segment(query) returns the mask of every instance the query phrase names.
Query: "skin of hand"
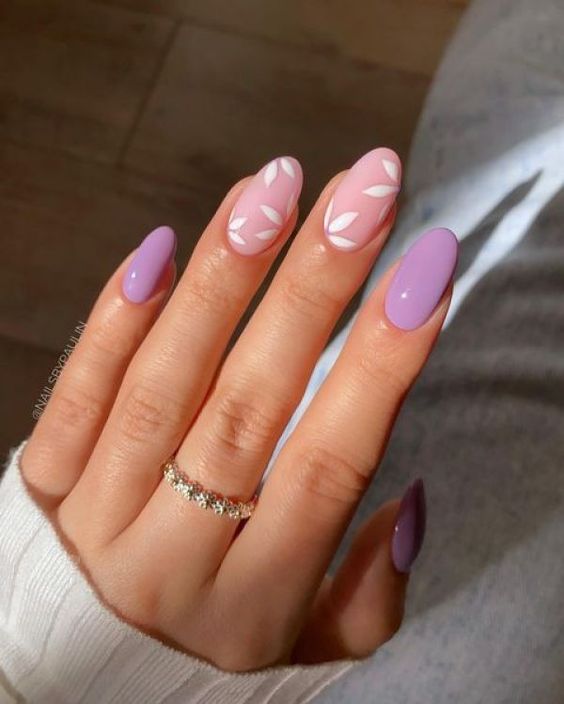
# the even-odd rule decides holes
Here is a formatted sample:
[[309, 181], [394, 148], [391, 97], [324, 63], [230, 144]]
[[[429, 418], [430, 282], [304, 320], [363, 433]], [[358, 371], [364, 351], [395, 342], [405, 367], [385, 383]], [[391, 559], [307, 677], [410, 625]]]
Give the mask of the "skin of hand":
[[[66, 365], [24, 451], [21, 466], [26, 484], [54, 525], [68, 551], [79, 558], [82, 569], [102, 601], [122, 619], [166, 643], [228, 671], [246, 671], [282, 663], [308, 663], [368, 655], [397, 631], [402, 619], [409, 568], [394, 558], [393, 543], [401, 513], [398, 500], [385, 504], [362, 526], [335, 577], [325, 574], [336, 549], [380, 461], [400, 405], [425, 362], [440, 331], [451, 297], [452, 271], [439, 282], [431, 310], [417, 325], [399, 325], [390, 292], [401, 283], [401, 261], [391, 267], [361, 308], [338, 360], [275, 461], [251, 518], [239, 522], [203, 509], [179, 495], [163, 478], [162, 464], [174, 453], [182, 470], [205, 487], [246, 501], [252, 497], [279, 438], [301, 398], [313, 368], [343, 310], [368, 275], [394, 223], [400, 163], [391, 150], [374, 150], [389, 175], [384, 186], [368, 182], [364, 199], [347, 211], [346, 190], [355, 187], [356, 169], [337, 175], [326, 187], [295, 238], [260, 304], [228, 355], [225, 351], [239, 320], [295, 226], [301, 175], [299, 164], [289, 157], [278, 158], [231, 189], [199, 240], [175, 287], [174, 233], [161, 227], [121, 264], [98, 297], [78, 345]], [[392, 193], [385, 210], [373, 211], [377, 200]], [[244, 233], [254, 216], [255, 235]]]

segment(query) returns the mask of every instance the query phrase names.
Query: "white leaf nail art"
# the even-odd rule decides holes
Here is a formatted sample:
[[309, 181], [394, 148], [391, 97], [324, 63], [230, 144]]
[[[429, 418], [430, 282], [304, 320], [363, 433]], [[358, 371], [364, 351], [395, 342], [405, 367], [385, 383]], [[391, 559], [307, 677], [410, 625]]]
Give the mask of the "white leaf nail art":
[[269, 187], [273, 183], [277, 176], [278, 172], [278, 168], [276, 160], [270, 162], [266, 168], [264, 174], [264, 180], [267, 187]]
[[324, 226], [325, 230], [327, 230], [331, 216], [333, 207], [334, 198], [331, 198], [331, 199], [327, 207], [324, 218]]
[[339, 232], [345, 229], [358, 217], [359, 213], [357, 212], [350, 211], [344, 213], [337, 217], [329, 224], [327, 229], [329, 233], [334, 233]]
[[234, 206], [231, 211], [229, 217], [229, 222], [230, 224], [232, 220], [234, 215], [235, 210], [235, 206]]
[[238, 232], [231, 230], [229, 230], [229, 237], [235, 242], [239, 244], [246, 244], [245, 240], [238, 234]]
[[269, 229], [257, 233], [256, 232], [255, 237], [261, 240], [269, 240], [275, 237], [279, 231], [278, 229]]
[[397, 182], [399, 174], [399, 168], [396, 162], [385, 159], [383, 159], [382, 163], [386, 172], [393, 181]]
[[281, 226], [283, 221], [280, 213], [270, 206], [266, 205], [260, 205], [261, 210], [267, 218], [277, 225]]
[[375, 198], [381, 198], [397, 192], [399, 190], [397, 186], [395, 186], [380, 184], [368, 188], [362, 191], [362, 193]]
[[283, 170], [292, 178], [296, 177], [295, 176], [295, 172], [292, 163], [287, 159], [283, 157], [280, 160]]
[[238, 230], [246, 223], [248, 218], [246, 217], [238, 217], [233, 220], [229, 223], [229, 228], [233, 230]]
[[337, 235], [329, 235], [329, 240], [336, 246], [343, 249], [348, 249], [353, 247], [357, 245], [357, 243], [347, 238]]

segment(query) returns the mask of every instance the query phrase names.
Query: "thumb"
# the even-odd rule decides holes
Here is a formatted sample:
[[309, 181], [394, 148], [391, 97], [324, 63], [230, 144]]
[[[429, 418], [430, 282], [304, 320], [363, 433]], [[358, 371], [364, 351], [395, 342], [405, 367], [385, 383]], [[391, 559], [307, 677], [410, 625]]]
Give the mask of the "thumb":
[[321, 662], [345, 658], [361, 658], [369, 655], [396, 633], [402, 622], [409, 571], [422, 545], [425, 530], [426, 514], [424, 486], [422, 480], [416, 480], [406, 491], [401, 501], [396, 500], [386, 503], [361, 526], [344, 561], [334, 578], [326, 577], [320, 587], [305, 625], [296, 645], [293, 659], [297, 662]]

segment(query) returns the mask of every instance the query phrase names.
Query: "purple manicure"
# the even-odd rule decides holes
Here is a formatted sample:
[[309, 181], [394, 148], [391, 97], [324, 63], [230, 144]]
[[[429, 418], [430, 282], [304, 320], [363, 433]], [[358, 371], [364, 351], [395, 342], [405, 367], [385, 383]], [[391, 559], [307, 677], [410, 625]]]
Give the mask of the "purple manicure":
[[130, 264], [123, 281], [123, 292], [127, 299], [135, 303], [142, 303], [148, 300], [154, 292], [159, 280], [174, 256], [176, 248], [176, 237], [174, 231], [169, 227], [163, 226], [154, 230], [143, 240]]
[[417, 479], [405, 492], [400, 505], [392, 539], [392, 560], [397, 570], [402, 573], [408, 573], [422, 546], [426, 527], [426, 506], [424, 485], [422, 479]]
[[458, 254], [458, 242], [455, 236], [450, 230], [443, 228], [436, 228], [425, 233], [412, 245], [403, 258], [390, 284], [385, 301], [385, 312], [390, 321], [397, 327], [404, 330], [413, 330], [426, 322], [435, 309], [452, 278], [456, 266]]

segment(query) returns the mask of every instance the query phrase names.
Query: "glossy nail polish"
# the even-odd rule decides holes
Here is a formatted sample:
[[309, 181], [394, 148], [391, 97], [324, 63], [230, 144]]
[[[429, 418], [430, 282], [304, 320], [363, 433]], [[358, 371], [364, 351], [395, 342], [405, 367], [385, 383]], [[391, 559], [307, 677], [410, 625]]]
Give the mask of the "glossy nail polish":
[[293, 157], [285, 156], [274, 159], [266, 165], [256, 174], [240, 196], [230, 215], [227, 230], [228, 241], [237, 252], [244, 255], [252, 255], [263, 251], [272, 245], [288, 221], [300, 196], [303, 180], [302, 170], [298, 161]]
[[404, 256], [389, 286], [385, 300], [385, 312], [391, 323], [402, 330], [413, 330], [425, 323], [434, 311], [451, 280], [455, 270], [458, 256], [458, 242], [455, 236], [449, 229], [438, 228], [429, 231], [421, 236], [410, 248]]
[[122, 289], [125, 296], [129, 301], [136, 303], [142, 303], [146, 301], [152, 296], [159, 281], [174, 256], [176, 248], [176, 237], [174, 232], [170, 227], [162, 226], [152, 231], [143, 241], [138, 248], [128, 268], [123, 280]]
[[401, 182], [401, 161], [395, 152], [386, 148], [379, 148], [369, 152], [354, 164], [338, 186], [326, 210], [324, 221], [325, 234], [331, 244], [339, 250], [354, 251], [360, 249], [378, 234], [380, 226], [390, 211], [397, 197]]
[[408, 573], [420, 551], [423, 543], [426, 525], [426, 505], [424, 485], [422, 479], [418, 479], [407, 488], [400, 505], [392, 539], [392, 560], [395, 567], [400, 573]]

